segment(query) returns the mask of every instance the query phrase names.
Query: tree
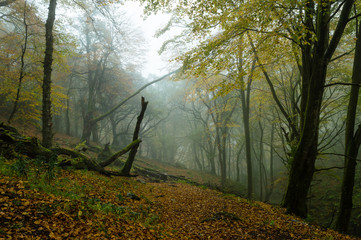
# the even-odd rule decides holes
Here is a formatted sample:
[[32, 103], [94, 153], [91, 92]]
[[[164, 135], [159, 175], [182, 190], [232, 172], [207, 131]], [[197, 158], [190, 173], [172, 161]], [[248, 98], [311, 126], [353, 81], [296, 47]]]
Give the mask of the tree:
[[299, 124], [300, 134], [299, 140], [291, 154], [289, 182], [282, 206], [286, 207], [288, 212], [303, 217], [307, 217], [307, 206], [306, 201], [308, 192], [313, 176], [318, 148], [318, 140], [321, 108], [323, 100], [324, 87], [327, 76], [327, 68], [337, 47], [340, 42], [349, 19], [350, 12], [354, 2], [353, 0], [337, 1], [328, 0], [322, 1], [256, 1], [236, 2], [231, 0], [219, 1], [201, 1], [193, 2], [191, 7], [187, 4], [173, 4], [166, 1], [145, 1], [149, 10], [157, 11], [164, 6], [176, 8], [179, 15], [187, 15], [190, 19], [191, 36], [198, 39], [197, 47], [179, 57], [192, 75], [201, 75], [209, 72], [216, 73], [230, 69], [229, 55], [235, 54], [231, 49], [239, 36], [247, 32], [255, 32], [262, 36], [254, 40], [258, 43], [273, 41], [275, 45], [280, 37], [290, 40], [289, 45], [299, 66], [302, 78], [301, 87], [300, 120]]
[[40, 120], [41, 114], [39, 108], [41, 108], [41, 88], [36, 80], [42, 77], [42, 70], [37, 63], [42, 61], [44, 40], [40, 33], [44, 25], [41, 20], [37, 15], [37, 12], [34, 6], [23, 1], [19, 0], [8, 6], [3, 8], [3, 13], [0, 19], [0, 27], [3, 31], [0, 35], [1, 42], [0, 46], [2, 50], [0, 56], [0, 60], [2, 63], [0, 67], [2, 74], [0, 78], [0, 85], [2, 86], [0, 90], [0, 109], [10, 122], [17, 122], [26, 125], [31, 125], [35, 124]]
[[354, 60], [352, 78], [352, 83], [347, 111], [345, 138], [345, 146], [344, 169], [339, 207], [339, 211], [336, 220], [335, 226], [336, 230], [346, 233], [350, 219], [353, 205], [353, 201], [352, 201], [355, 177], [356, 161], [361, 141], [361, 125], [359, 125], [355, 133], [355, 128], [358, 102], [359, 96], [359, 90], [361, 83], [361, 24], [356, 34], [356, 44]]
[[23, 22], [25, 29], [24, 43], [21, 47], [21, 64], [20, 68], [19, 81], [17, 90], [16, 99], [15, 98], [13, 109], [8, 119], [8, 123], [10, 123], [14, 116], [17, 110], [18, 104], [19, 101], [21, 88], [25, 73], [24, 74], [25, 62], [25, 55], [27, 50], [28, 38], [28, 25], [26, 19], [27, 15], [26, 13], [27, 9], [27, 5], [26, 0], [24, 6], [24, 11]]
[[107, 117], [114, 112], [132, 98], [138, 94], [147, 87], [166, 78], [167, 77], [172, 75], [179, 71], [180, 70], [175, 70], [177, 71], [174, 71], [164, 75], [157, 79], [151, 82], [146, 84], [140, 88], [132, 94], [124, 99], [114, 106], [107, 112], [99, 116], [91, 117], [93, 116], [88, 116], [86, 125], [84, 126], [83, 135], [83, 139], [89, 141], [92, 130], [96, 123], [102, 120]]
[[189, 101], [191, 106], [187, 108], [187, 104], [185, 102], [181, 107], [182, 111], [184, 111], [190, 115], [188, 121], [190, 122], [191, 128], [189, 135], [192, 142], [192, 146], [195, 151], [197, 145], [200, 149], [199, 151], [205, 152], [206, 158], [209, 163], [209, 173], [216, 175], [216, 166], [215, 162], [216, 152], [216, 142], [213, 135], [211, 119], [211, 112], [206, 109], [203, 103], [196, 97], [192, 97]]
[[251, 72], [246, 82], [244, 76], [243, 56], [241, 55], [238, 59], [238, 64], [237, 68], [238, 78], [241, 82], [241, 86], [244, 85], [240, 89], [240, 94], [242, 110], [243, 126], [244, 126], [246, 154], [247, 170], [247, 175], [248, 183], [247, 187], [248, 193], [248, 198], [251, 199], [253, 198], [253, 171], [252, 167], [251, 144], [250, 121], [250, 106], [251, 86], [253, 79], [253, 72], [255, 68], [255, 61], [252, 62]]
[[45, 55], [43, 64], [44, 68], [44, 75], [42, 89], [43, 87], [42, 114], [42, 142], [44, 146], [48, 148], [52, 146], [52, 139], [53, 135], [52, 130], [52, 124], [51, 101], [51, 76], [52, 72], [53, 52], [53, 43], [54, 45], [53, 36], [53, 30], [55, 18], [56, 0], [50, 0], [49, 5], [48, 17], [46, 23], [45, 27], [46, 33], [45, 35], [46, 39], [46, 44]]
[[[141, 111], [137, 119], [136, 125], [133, 136], [133, 142], [137, 140], [139, 135], [139, 132], [141, 127], [141, 123], [144, 117], [145, 112], [147, 108], [148, 102], [145, 101], [144, 97], [142, 97], [141, 100]], [[130, 171], [136, 155], [139, 145], [140, 144], [135, 144], [130, 151], [128, 158], [124, 166], [121, 171], [121, 173], [125, 176], [130, 175]]]
[[[230, 126], [232, 122], [232, 116], [235, 111], [237, 104], [233, 99], [231, 95], [222, 97], [222, 96], [217, 97], [217, 91], [213, 91], [208, 94], [208, 93], [197, 88], [197, 94], [200, 99], [207, 109], [211, 117], [215, 131], [215, 144], [218, 151], [218, 159], [220, 168], [221, 182], [222, 187], [225, 187], [226, 183], [227, 175], [227, 160], [226, 147], [227, 139], [229, 132]], [[205, 85], [209, 85], [209, 81], [222, 81], [223, 76], [216, 76], [214, 77], [209, 77], [213, 80], [203, 81]]]
[[[307, 217], [307, 197], [315, 168], [315, 162], [318, 151], [318, 137], [320, 118], [320, 112], [322, 103], [327, 71], [327, 67], [340, 41], [348, 20], [354, 1], [350, 0], [346, 0], [343, 4], [333, 35], [330, 40], [330, 20], [336, 16], [331, 14], [331, 6], [334, 1], [325, 1], [315, 5], [313, 1], [308, 1], [304, 7], [304, 20], [307, 31], [312, 32], [314, 28], [316, 39], [312, 41], [312, 37], [308, 34], [301, 45], [302, 57], [302, 83], [301, 122], [301, 135], [300, 140], [294, 153], [291, 160], [291, 166], [288, 185], [282, 206], [286, 208], [288, 213], [292, 213], [302, 217]], [[315, 20], [316, 26], [312, 26]]]

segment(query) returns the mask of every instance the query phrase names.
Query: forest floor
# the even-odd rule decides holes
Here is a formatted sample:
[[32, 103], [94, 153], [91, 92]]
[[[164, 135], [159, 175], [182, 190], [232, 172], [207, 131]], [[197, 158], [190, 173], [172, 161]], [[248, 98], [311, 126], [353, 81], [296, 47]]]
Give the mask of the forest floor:
[[[107, 177], [91, 171], [59, 168], [44, 170], [41, 165], [23, 161], [21, 165], [19, 159], [8, 160], [0, 156], [0, 239], [278, 239], [359, 239], [354, 237], [340, 234], [332, 230], [307, 223], [301, 219], [285, 214], [283, 209], [260, 202], [247, 200], [238, 196], [209, 189], [206, 185], [217, 189], [219, 178], [187, 169], [160, 163], [154, 160], [136, 159], [137, 177]], [[57, 145], [68, 146], [76, 144], [77, 140], [70, 137], [56, 135]], [[26, 129], [27, 135], [37, 135], [36, 130], [31, 134]], [[157, 179], [158, 175], [164, 180]], [[148, 176], [147, 170], [152, 176]]]
[[1, 167], [0, 180], [0, 239], [356, 239], [315, 225], [311, 225], [300, 219], [284, 214], [284, 210], [261, 202], [249, 201], [242, 198], [186, 183], [181, 181], [150, 182], [148, 178], [141, 176], [135, 178], [117, 177], [106, 177], [94, 172], [82, 170], [56, 170], [54, 179], [47, 181], [45, 175], [28, 174], [27, 179], [9, 175], [10, 171], [3, 163]]

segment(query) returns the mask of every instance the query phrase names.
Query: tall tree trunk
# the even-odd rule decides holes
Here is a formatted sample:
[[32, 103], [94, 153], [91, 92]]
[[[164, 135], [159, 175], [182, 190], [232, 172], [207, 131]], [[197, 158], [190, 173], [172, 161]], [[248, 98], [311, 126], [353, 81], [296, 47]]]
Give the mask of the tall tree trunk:
[[90, 139], [93, 127], [94, 124], [92, 120], [93, 118], [93, 112], [86, 112], [86, 113], [83, 117], [83, 128], [82, 135], [81, 139], [84, 141], [85, 140], [88, 144], [90, 141]]
[[274, 133], [275, 125], [273, 122], [271, 130], [270, 148], [270, 185], [266, 195], [265, 202], [269, 202], [271, 196], [273, 191], [274, 185], [274, 149], [273, 140], [274, 142]]
[[[68, 97], [66, 101], [66, 105], [65, 120], [65, 128], [66, 134], [70, 136], [71, 132], [70, 134], [70, 102], [69, 97]], [[67, 95], [69, 96], [69, 94]]]
[[[216, 125], [215, 130], [216, 128], [216, 139], [215, 137], [216, 144], [218, 151], [218, 160], [219, 166], [218, 171], [221, 177], [221, 186], [224, 187], [226, 182], [225, 170], [224, 171], [225, 166], [223, 164], [223, 155], [221, 143], [221, 132], [220, 127]], [[218, 122], [214, 120], [214, 122], [215, 122], [217, 123]]]
[[241, 98], [243, 117], [243, 121], [245, 136], [246, 157], [247, 168], [248, 192], [248, 198], [251, 199], [253, 198], [253, 172], [252, 167], [251, 146], [251, 139], [250, 132], [249, 113], [250, 112], [249, 105], [249, 101], [247, 101], [248, 98], [249, 100], [250, 90], [250, 83], [248, 83], [247, 85], [247, 100], [246, 98], [246, 90], [241, 89]]
[[46, 40], [46, 45], [44, 61], [43, 65], [44, 69], [44, 75], [42, 89], [43, 87], [42, 111], [42, 142], [45, 148], [50, 148], [52, 145], [52, 136], [53, 138], [52, 130], [52, 126], [51, 103], [51, 79], [53, 56], [53, 28], [55, 20], [56, 0], [50, 0], [49, 6], [48, 17], [45, 26], [46, 34], [45, 32]]
[[[219, 147], [219, 158], [221, 175], [221, 179], [222, 187], [224, 187], [226, 186], [227, 174], [227, 162], [226, 145], [228, 132], [228, 128], [226, 127], [221, 127], [220, 130], [221, 135]], [[226, 122], [222, 124], [227, 124]]]
[[195, 142], [195, 140], [192, 144], [192, 146], [191, 146], [193, 154], [194, 162], [198, 169], [201, 171], [203, 170], [202, 167], [201, 162], [200, 162], [197, 150], [197, 147], [196, 147], [198, 143], [199, 142]]
[[[202, 171], [205, 171], [206, 167], [204, 157], [204, 151], [200, 148], [199, 147], [201, 161]], [[173, 155], [175, 155], [174, 153]], [[173, 161], [174, 163], [174, 160]]]
[[216, 166], [214, 158], [215, 158], [215, 151], [216, 150], [212, 149], [210, 154], [208, 156], [210, 157], [208, 157], [210, 162], [211, 168], [211, 174], [216, 175]]
[[302, 136], [291, 163], [291, 167], [288, 186], [285, 198], [285, 208], [286, 206], [288, 211], [302, 217], [307, 217], [307, 206], [306, 204], [308, 191], [311, 183], [314, 171], [314, 167], [317, 154], [319, 120], [325, 77], [326, 70], [324, 65], [316, 64], [319, 68], [314, 75], [318, 81], [313, 80], [311, 86], [313, 85], [313, 91], [309, 91], [309, 102], [305, 116], [304, 125]]
[[[246, 156], [247, 170], [247, 182], [248, 198], [251, 199], [253, 198], [253, 171], [252, 166], [251, 147], [250, 124], [250, 95], [251, 85], [253, 78], [253, 74], [255, 67], [255, 59], [252, 63], [251, 72], [248, 78], [247, 84], [245, 84], [243, 69], [243, 49], [239, 50], [238, 65], [238, 75], [239, 73], [241, 83], [245, 86], [245, 89], [240, 89], [240, 93], [243, 119], [243, 123], [245, 135]], [[240, 42], [240, 46], [242, 46], [243, 42], [242, 36]]]
[[320, 112], [323, 98], [324, 86], [326, 78], [327, 67], [334, 52], [343, 34], [345, 28], [348, 21], [348, 17], [354, 1], [350, 0], [346, 0], [344, 4], [335, 30], [331, 41], [329, 41], [329, 26], [331, 1], [326, 1], [318, 4], [316, 26], [317, 33], [316, 34], [317, 40], [314, 45], [313, 54], [309, 56], [304, 56], [304, 59], [310, 59], [311, 63], [311, 73], [304, 72], [302, 81], [307, 81], [308, 86], [307, 95], [302, 98], [307, 97], [307, 102], [303, 119], [303, 123], [301, 131], [301, 138], [291, 160], [291, 165], [288, 185], [282, 206], [286, 208], [288, 213], [292, 213], [304, 218], [307, 217], [307, 197], [314, 171], [317, 152]]
[[72, 118], [74, 125], [73, 135], [77, 137], [81, 137], [80, 127], [79, 126], [81, 123], [81, 115], [82, 117], [81, 110], [81, 104], [80, 106], [79, 102], [75, 102], [74, 105], [73, 120]]
[[343, 176], [341, 192], [341, 196], [338, 215], [337, 216], [335, 226], [336, 230], [346, 233], [347, 231], [353, 205], [352, 201], [355, 175], [356, 161], [361, 141], [361, 125], [358, 126], [356, 133], [354, 133], [355, 129], [355, 124], [357, 109], [359, 94], [359, 86], [361, 83], [361, 24], [358, 30], [355, 53], [352, 77], [352, 81], [353, 85], [351, 87], [350, 95], [347, 113], [345, 136], [345, 152], [344, 167], [345, 165]]
[[17, 90], [16, 99], [15, 98], [13, 109], [8, 119], [8, 123], [10, 124], [12, 119], [14, 116], [17, 110], [17, 106], [20, 98], [20, 93], [22, 85], [22, 81], [25, 75], [24, 71], [25, 61], [25, 56], [27, 48], [28, 36], [28, 25], [26, 21], [27, 3], [25, 0], [24, 6], [23, 23], [25, 28], [24, 45], [21, 46], [22, 49], [21, 54], [21, 64], [20, 69], [18, 86]]
[[232, 174], [231, 167], [231, 160], [232, 156], [231, 145], [231, 137], [229, 133], [228, 135], [227, 141], [228, 145], [228, 156], [227, 154], [228, 158], [228, 179], [231, 179], [231, 172]]
[[258, 123], [260, 131], [261, 137], [260, 135], [259, 148], [259, 174], [260, 178], [259, 182], [260, 186], [260, 201], [264, 200], [263, 199], [263, 183], [264, 185], [263, 178], [263, 173], [262, 175], [263, 169], [263, 155], [264, 151], [263, 142], [263, 138], [264, 132], [263, 127], [260, 120]]
[[242, 145], [238, 150], [236, 157], [236, 181], [239, 182], [240, 182], [241, 177], [240, 166], [239, 167], [240, 163], [240, 157], [243, 150], [244, 144], [242, 144]]
[[[312, 67], [312, 48], [311, 44], [304, 44], [301, 49], [302, 53], [302, 66], [301, 70], [302, 72], [301, 91], [301, 95], [300, 118], [300, 130], [304, 124], [304, 116], [306, 112], [307, 101], [307, 97], [309, 89], [309, 80], [311, 79]], [[307, 1], [305, 4], [305, 14], [304, 19], [305, 28], [309, 30], [306, 34], [305, 38], [306, 42], [312, 39], [312, 33], [311, 29], [313, 29], [314, 25], [314, 13], [315, 5], [314, 1]]]
[[[133, 163], [135, 159], [136, 154], [139, 146], [139, 143], [132, 147], [132, 148], [130, 151], [128, 158], [124, 166], [121, 171], [122, 174], [126, 176], [129, 175], [130, 175], [130, 171]], [[141, 111], [138, 117], [137, 116], [137, 121], [133, 136], [133, 142], [137, 140], [138, 138], [139, 133], [141, 124], [142, 121], [148, 104], [145, 100], [143, 96], [141, 99]]]
[[207, 142], [208, 146], [207, 157], [209, 161], [211, 169], [210, 170], [211, 174], [216, 175], [216, 171], [215, 160], [215, 145], [212, 140], [212, 138], [210, 134], [210, 130], [208, 126], [206, 126], [206, 134]]
[[113, 137], [112, 144], [110, 145], [114, 146], [118, 146], [119, 144], [119, 139], [117, 134], [117, 130], [116, 126], [117, 126], [114, 116], [114, 114], [111, 114], [109, 117], [111, 125], [112, 133], [112, 139]]

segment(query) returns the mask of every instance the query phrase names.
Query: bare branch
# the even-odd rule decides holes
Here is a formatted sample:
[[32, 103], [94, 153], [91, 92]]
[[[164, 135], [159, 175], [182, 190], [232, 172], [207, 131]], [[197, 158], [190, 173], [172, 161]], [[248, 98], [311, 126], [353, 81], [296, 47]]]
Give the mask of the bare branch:
[[337, 82], [333, 83], [332, 83], [324, 85], [324, 87], [329, 87], [337, 85], [350, 86], [356, 86], [361, 87], [361, 84], [353, 83], [352, 83]]
[[[333, 155], [338, 156], [345, 157], [347, 156], [345, 154], [331, 153], [320, 153], [318, 154], [325, 155]], [[352, 158], [359, 162], [361, 162], [361, 159]], [[348, 156], [347, 157], [351, 158], [352, 157]]]
[[330, 60], [330, 62], [332, 62], [347, 55], [351, 54], [355, 49], [354, 47], [353, 49], [338, 56]]
[[323, 171], [335, 169], [344, 169], [344, 167], [339, 167], [335, 166], [335, 167], [324, 168], [316, 169], [313, 171], [316, 172]]

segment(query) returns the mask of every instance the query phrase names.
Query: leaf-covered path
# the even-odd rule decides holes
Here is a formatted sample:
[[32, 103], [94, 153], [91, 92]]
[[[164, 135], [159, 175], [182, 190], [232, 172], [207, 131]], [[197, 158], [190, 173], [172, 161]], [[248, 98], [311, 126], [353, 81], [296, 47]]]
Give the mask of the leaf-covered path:
[[250, 202], [244, 199], [238, 197], [228, 196], [212, 190], [204, 189], [186, 184], [178, 184], [176, 185], [163, 183], [156, 185], [155, 190], [159, 195], [159, 200], [156, 205], [162, 218], [162, 222], [167, 226], [167, 231], [173, 239], [352, 239], [349, 237], [339, 235], [332, 231], [324, 232], [319, 227], [310, 225], [300, 220], [284, 214], [282, 210], [260, 202]]
[[184, 183], [146, 183], [140, 179], [132, 179], [121, 177], [108, 178], [94, 173], [83, 171], [60, 171], [55, 179], [50, 184], [38, 179], [27, 180], [0, 175], [0, 239], [356, 239], [329, 230], [323, 231], [317, 226], [313, 226], [293, 217], [283, 214], [283, 210], [260, 202], [252, 202], [236, 197], [222, 194], [213, 190], [205, 189]]

